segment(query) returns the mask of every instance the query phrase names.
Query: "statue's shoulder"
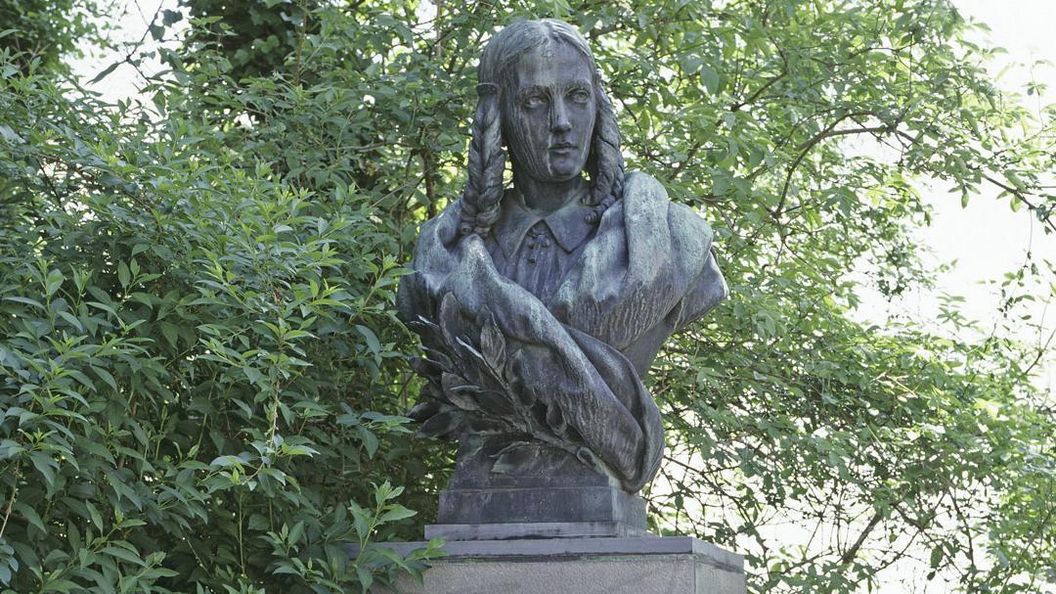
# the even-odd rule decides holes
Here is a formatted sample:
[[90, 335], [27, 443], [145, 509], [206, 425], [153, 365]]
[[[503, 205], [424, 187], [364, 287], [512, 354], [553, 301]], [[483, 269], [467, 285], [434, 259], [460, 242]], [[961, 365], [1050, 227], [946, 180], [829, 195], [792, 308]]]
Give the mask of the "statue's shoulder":
[[434, 250], [440, 245], [447, 245], [453, 241], [458, 233], [458, 228], [461, 216], [461, 199], [452, 201], [438, 214], [422, 223], [419, 230], [416, 253], [426, 250]]
[[671, 201], [663, 184], [650, 174], [639, 171], [631, 171], [625, 176], [623, 201], [627, 208], [637, 211], [647, 210], [657, 212], [665, 212], [667, 221], [672, 233], [679, 235], [703, 237], [709, 245], [713, 235], [711, 227], [696, 210], [687, 205]]
[[628, 195], [652, 201], [668, 201], [668, 197], [667, 192], [663, 185], [654, 177], [646, 172], [638, 171], [630, 171], [626, 173], [624, 181], [624, 196], [627, 197]]
[[461, 213], [462, 198], [451, 201], [437, 214], [422, 225], [442, 225], [446, 224], [450, 221], [459, 221]]

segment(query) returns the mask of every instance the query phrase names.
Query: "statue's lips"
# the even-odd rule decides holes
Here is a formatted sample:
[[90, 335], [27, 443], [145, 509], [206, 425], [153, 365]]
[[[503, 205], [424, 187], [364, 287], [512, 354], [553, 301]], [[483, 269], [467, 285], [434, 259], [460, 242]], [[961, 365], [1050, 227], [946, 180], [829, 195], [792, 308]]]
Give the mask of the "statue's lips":
[[569, 143], [559, 143], [549, 147], [549, 151], [553, 152], [564, 153], [570, 152], [575, 150], [578, 148], [576, 145]]

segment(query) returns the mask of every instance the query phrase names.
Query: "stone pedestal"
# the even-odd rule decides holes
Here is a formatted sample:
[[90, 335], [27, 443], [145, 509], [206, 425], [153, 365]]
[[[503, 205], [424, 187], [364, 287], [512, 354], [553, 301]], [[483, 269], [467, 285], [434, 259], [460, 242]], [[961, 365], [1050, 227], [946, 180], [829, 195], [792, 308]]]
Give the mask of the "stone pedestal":
[[[621, 488], [617, 482], [580, 456], [542, 444], [520, 444], [518, 465], [497, 465], [518, 437], [466, 435], [461, 438], [455, 473], [440, 496], [438, 522], [425, 528], [426, 539], [443, 538], [446, 557], [430, 561], [422, 585], [403, 575], [390, 591], [376, 586], [371, 592], [378, 594], [627, 594], [746, 594], [743, 557], [690, 537], [656, 537], [647, 533], [645, 501]], [[426, 542], [385, 544], [404, 555]]]
[[425, 538], [430, 539], [438, 537], [448, 540], [499, 540], [517, 538], [607, 536], [646, 536], [646, 512], [644, 500], [607, 485], [553, 488], [453, 489], [443, 491], [440, 497], [439, 516], [443, 523], [425, 526]]
[[[444, 559], [431, 561], [421, 584], [405, 576], [396, 583], [393, 590], [373, 589], [375, 593], [425, 594], [745, 594], [746, 588], [742, 557], [690, 537], [637, 537], [633, 538], [572, 538], [449, 542], [443, 547], [449, 554]], [[402, 553], [425, 543], [393, 543], [393, 548]]]
[[425, 538], [443, 538], [447, 541], [566, 537], [622, 537], [647, 535], [646, 505], [643, 499], [620, 488], [613, 479], [567, 452], [541, 444], [531, 444], [521, 447], [525, 458], [516, 472], [499, 473], [491, 471], [495, 458], [517, 437], [464, 435], [461, 439], [455, 471], [445, 490], [440, 493], [437, 524], [425, 526]]

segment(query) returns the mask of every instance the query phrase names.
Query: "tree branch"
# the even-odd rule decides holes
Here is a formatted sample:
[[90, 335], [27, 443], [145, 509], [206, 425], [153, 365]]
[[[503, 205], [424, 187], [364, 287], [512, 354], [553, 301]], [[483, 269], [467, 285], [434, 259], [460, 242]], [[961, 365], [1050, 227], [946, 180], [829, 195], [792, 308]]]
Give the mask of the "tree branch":
[[[982, 177], [986, 180], [1012, 195], [1027, 205], [1030, 209], [1036, 213], [1040, 212], [1040, 208], [1030, 200], [1028, 200], [1024, 192], [997, 179], [986, 173], [981, 173]], [[1056, 232], [1056, 224], [1049, 215], [1039, 218], [1052, 232]]]
[[[873, 115], [871, 112], [853, 112], [838, 117], [823, 130], [807, 141], [799, 145], [800, 152], [789, 167], [786, 176], [778, 203], [771, 212], [773, 219], [778, 220], [784, 208], [792, 179], [796, 170], [808, 154], [817, 144], [833, 135], [837, 126], [842, 122], [848, 119]], [[885, 129], [894, 127], [893, 123], [885, 127]], [[852, 132], [844, 132], [848, 134]]]
[[857, 554], [871, 532], [879, 523], [882, 518], [881, 514], [878, 510], [873, 516], [854, 544], [841, 556], [840, 564], [845, 565], [851, 562]]

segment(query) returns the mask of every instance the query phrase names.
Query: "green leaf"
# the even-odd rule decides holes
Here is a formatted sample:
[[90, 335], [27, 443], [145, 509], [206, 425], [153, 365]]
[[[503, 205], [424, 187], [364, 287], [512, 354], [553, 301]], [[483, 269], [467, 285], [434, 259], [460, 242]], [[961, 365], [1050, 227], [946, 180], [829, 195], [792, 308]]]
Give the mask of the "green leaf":
[[61, 286], [64, 280], [65, 280], [63, 274], [58, 269], [53, 269], [48, 272], [45, 283], [45, 292], [48, 297], [53, 296]]
[[95, 374], [107, 384], [115, 393], [119, 391], [117, 383], [115, 379], [111, 373], [105, 369], [101, 368], [102, 367], [91, 366], [91, 368]]
[[289, 536], [287, 542], [295, 544], [300, 543], [304, 535], [304, 522], [297, 522], [292, 527], [289, 532]]
[[55, 480], [55, 472], [59, 466], [57, 462], [47, 453], [40, 451], [31, 451], [29, 454], [30, 460], [39, 473], [43, 476], [48, 486], [53, 488]]
[[7, 296], [2, 298], [5, 301], [9, 301], [23, 304], [32, 306], [37, 308], [43, 311], [47, 311], [47, 308], [40, 302], [30, 298], [18, 296]]
[[59, 311], [57, 315], [63, 319], [80, 332], [84, 332], [84, 327], [78, 319], [67, 311]]
[[118, 277], [121, 287], [127, 289], [131, 281], [129, 268], [126, 263], [122, 261], [118, 263], [117, 269]]
[[364, 338], [370, 351], [375, 355], [379, 354], [381, 349], [380, 342], [374, 332], [368, 327], [361, 325], [356, 325], [355, 328]]
[[182, 14], [176, 11], [168, 9], [162, 10], [162, 17], [163, 23], [166, 27], [171, 25], [182, 20], [183, 16]]
[[364, 540], [369, 536], [370, 528], [370, 513], [353, 501], [349, 504], [349, 509], [352, 514], [354, 528], [359, 539]]
[[118, 546], [106, 546], [100, 551], [104, 554], [109, 555], [118, 559], [141, 566], [146, 566], [146, 562], [137, 552]]
[[359, 580], [361, 586], [364, 592], [369, 590], [373, 583], [373, 576], [369, 569], [356, 564], [356, 574]]
[[368, 457], [373, 458], [378, 449], [380, 442], [376, 434], [362, 425], [356, 427], [356, 433], [361, 441]]
[[90, 502], [86, 500], [85, 506], [89, 514], [91, 520], [98, 530], [101, 531], [103, 530], [103, 526], [102, 517], [100, 513], [96, 507]]
[[929, 566], [934, 569], [939, 567], [944, 557], [944, 551], [942, 546], [934, 546], [931, 551], [929, 562]]
[[700, 75], [701, 81], [710, 95], [717, 95], [719, 91], [720, 78], [718, 72], [714, 70], [711, 66], [705, 64], [700, 66]]
[[176, 325], [169, 322], [160, 322], [160, 328], [163, 336], [167, 343], [174, 349], [178, 347], [178, 328]]
[[17, 499], [12, 506], [12, 510], [28, 522], [28, 524], [39, 530], [41, 534], [47, 534], [47, 530], [45, 525], [37, 511], [24, 502]]
[[417, 514], [417, 512], [400, 505], [394, 504], [379, 517], [379, 523], [394, 522], [411, 517]]
[[118, 61], [111, 64], [89, 81], [89, 84], [94, 84], [101, 81], [104, 78], [113, 72], [117, 67], [121, 65], [122, 61]]

